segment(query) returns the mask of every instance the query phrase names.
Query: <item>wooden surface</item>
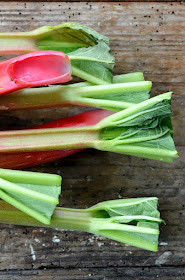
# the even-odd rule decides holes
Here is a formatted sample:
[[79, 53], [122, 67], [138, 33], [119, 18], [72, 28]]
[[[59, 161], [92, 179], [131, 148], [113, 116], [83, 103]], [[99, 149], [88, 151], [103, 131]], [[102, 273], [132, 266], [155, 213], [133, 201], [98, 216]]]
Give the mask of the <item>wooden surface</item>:
[[[95, 29], [110, 37], [112, 50], [116, 57], [115, 73], [124, 73], [136, 71], [143, 71], [147, 80], [153, 80], [152, 95], [173, 89], [173, 122], [175, 134], [175, 140], [180, 157], [171, 164], [164, 163], [94, 150], [87, 150], [76, 155], [56, 162], [35, 167], [30, 170], [60, 174], [63, 178], [63, 193], [61, 197], [61, 206], [83, 208], [105, 200], [127, 197], [158, 196], [160, 204], [159, 208], [162, 216], [167, 224], [160, 227], [159, 251], [155, 253], [146, 251], [122, 244], [100, 237], [84, 233], [70, 232], [61, 230], [36, 228], [5, 225], [0, 225], [0, 280], [30, 280], [89, 279], [93, 280], [120, 279], [164, 279], [185, 279], [185, 213], [184, 209], [185, 201], [184, 165], [185, 161], [184, 130], [185, 122], [184, 106], [185, 94], [185, 3], [179, 3], [91, 3], [61, 3], [5, 2], [0, 2], [0, 32], [30, 30], [43, 25], [55, 25], [67, 21], [77, 21]], [[40, 110], [29, 112], [9, 112], [0, 114], [0, 129], [24, 128], [74, 114], [81, 110], [77, 109], [62, 108], [64, 109]]]

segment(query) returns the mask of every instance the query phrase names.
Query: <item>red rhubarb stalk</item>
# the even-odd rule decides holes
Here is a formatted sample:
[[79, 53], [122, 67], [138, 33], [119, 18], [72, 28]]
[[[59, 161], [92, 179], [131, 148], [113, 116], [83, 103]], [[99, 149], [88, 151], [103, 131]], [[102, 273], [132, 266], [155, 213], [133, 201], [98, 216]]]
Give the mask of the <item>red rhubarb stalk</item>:
[[70, 61], [68, 57], [65, 53], [54, 51], [41, 51], [20, 56], [0, 63], [0, 77], [1, 75], [0, 84], [0, 95], [11, 92], [15, 90], [31, 87], [46, 85], [50, 84], [54, 84], [67, 82], [71, 80], [71, 66]]
[[[84, 149], [71, 149], [69, 150], [60, 150], [48, 151], [34, 152], [30, 152], [12, 153], [0, 154], [0, 168], [13, 169], [20, 169], [29, 167], [34, 166], [48, 162], [54, 161], [58, 159], [66, 157], [81, 151]], [[68, 127], [72, 127], [85, 126], [92, 125], [98, 123], [102, 119], [112, 114], [112, 112], [105, 110], [96, 110], [82, 113], [74, 116], [69, 117], [55, 121], [42, 125], [33, 128], [47, 128]]]
[[173, 133], [170, 116], [172, 114], [170, 101], [172, 92], [168, 92], [149, 99], [105, 118], [96, 124], [80, 127], [72, 127], [32, 129], [8, 131], [0, 132], [0, 149], [1, 153], [20, 152], [30, 152], [66, 149], [71, 149], [94, 148], [100, 150], [141, 157], [168, 162], [172, 162], [174, 157], [178, 157], [172, 137]]

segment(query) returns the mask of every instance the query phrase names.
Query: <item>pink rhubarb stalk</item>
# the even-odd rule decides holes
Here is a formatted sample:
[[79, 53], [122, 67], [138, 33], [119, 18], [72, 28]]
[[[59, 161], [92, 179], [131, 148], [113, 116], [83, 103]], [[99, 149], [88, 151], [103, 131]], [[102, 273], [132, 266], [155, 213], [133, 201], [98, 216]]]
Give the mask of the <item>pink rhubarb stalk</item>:
[[41, 51], [39, 52], [31, 53], [14, 58], [0, 63], [0, 95], [11, 92], [15, 90], [31, 87], [41, 86], [45, 85], [61, 83], [67, 82], [71, 80], [71, 75], [72, 71], [70, 62], [69, 58], [65, 53], [54, 51]]
[[[9, 153], [4, 154], [0, 154], [0, 168], [13, 169], [20, 169], [29, 167], [34, 166], [48, 162], [57, 160], [71, 155], [81, 151], [82, 149], [70, 149], [68, 150], [57, 150], [51, 151], [31, 152]], [[46, 124], [35, 127], [34, 128], [46, 128], [69, 127], [76, 127], [92, 125], [98, 123], [102, 119], [114, 113], [106, 110], [96, 110], [92, 111], [86, 112], [73, 116], [62, 119], [56, 121], [50, 122]]]

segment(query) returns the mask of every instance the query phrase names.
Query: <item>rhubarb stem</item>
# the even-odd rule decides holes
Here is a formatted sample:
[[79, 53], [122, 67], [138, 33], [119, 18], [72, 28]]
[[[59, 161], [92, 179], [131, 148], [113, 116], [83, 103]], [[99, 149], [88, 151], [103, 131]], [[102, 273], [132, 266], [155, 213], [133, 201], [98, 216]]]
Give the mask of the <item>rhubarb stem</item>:
[[[159, 231], [158, 229], [152, 229], [142, 228], [134, 226], [114, 224], [108, 221], [104, 221], [104, 219], [100, 219], [88, 217], [82, 217], [76, 216], [76, 212], [72, 212], [73, 217], [65, 216], [60, 215], [60, 208], [56, 208], [56, 210], [53, 215], [51, 219], [51, 223], [49, 225], [45, 224], [44, 225], [38, 221], [21, 212], [14, 210], [0, 210], [0, 223], [7, 223], [19, 225], [34, 226], [39, 227], [37, 226], [55, 228], [67, 230], [73, 230], [82, 231], [106, 237], [114, 240], [120, 242], [125, 243], [141, 248], [152, 251], [157, 251], [158, 244], [144, 238], [136, 236], [136, 237], [132, 236], [132, 233], [135, 234], [135, 232], [142, 235], [146, 235], [156, 236], [156, 239], [158, 239]], [[73, 211], [73, 209], [70, 210]]]
[[149, 94], [151, 87], [151, 82], [147, 81], [138, 81], [140, 82], [121, 83], [117, 84], [103, 85], [88, 85], [88, 83], [77, 83], [72, 85], [64, 86], [54, 86], [38, 88], [24, 89], [17, 91], [13, 93], [2, 96], [1, 95], [0, 110], [5, 110], [28, 109], [44, 108], [73, 105], [77, 106], [88, 106], [100, 108], [105, 109], [105, 108], [114, 111], [118, 111], [129, 107], [136, 103], [149, 99]]
[[0, 55], [12, 55], [10, 54], [19, 55], [41, 50], [36, 46], [35, 41], [33, 38], [29, 37], [26, 36], [25, 33], [23, 33], [19, 35], [15, 33], [0, 33]]
[[100, 235], [117, 241], [122, 242], [138, 247], [153, 251], [157, 251], [159, 229], [159, 225], [162, 221], [160, 218], [160, 214], [157, 208], [158, 199], [154, 197], [155, 198], [126, 199], [106, 201], [95, 205], [87, 209], [74, 209], [57, 207], [53, 214], [49, 225], [44, 225], [38, 221], [19, 211], [13, 207], [1, 201], [0, 204], [0, 223], [11, 223], [21, 225], [40, 226], [73, 230], [84, 231], [91, 233]]
[[113, 83], [122, 83], [135, 82], [144, 81], [144, 76], [142, 72], [134, 72], [136, 73], [132, 73], [117, 75], [113, 76]]
[[142, 102], [105, 118], [95, 125], [90, 126], [76, 127], [33, 129], [13, 131], [7, 131], [0, 132], [0, 153], [35, 151], [44, 151], [51, 150], [70, 149], [93, 148], [100, 150], [108, 151], [153, 159], [170, 162], [173, 160], [173, 157], [177, 157], [177, 152], [171, 134], [170, 116], [172, 115], [170, 101], [172, 93], [165, 93]]
[[[99, 140], [99, 131], [96, 127], [92, 126], [86, 127], [75, 127], [63, 128], [37, 129], [23, 130], [3, 132], [0, 133], [0, 152], [6, 153], [20, 151], [44, 151], [58, 149], [88, 148], [93, 146], [94, 141]], [[3, 144], [6, 143], [6, 145]]]
[[[60, 208], [56, 208], [56, 209], [51, 219], [51, 220], [50, 224], [44, 224], [36, 220], [22, 212], [21, 212], [16, 209], [13, 210], [15, 211], [0, 211], [0, 223], [7, 223], [19, 225], [32, 226], [48, 227], [53, 228], [59, 228], [67, 230], [73, 230], [89, 232], [90, 228], [91, 220], [91, 218], [85, 217], [79, 217], [75, 215], [75, 212], [72, 212], [72, 216], [70, 218], [68, 215], [66, 216], [59, 215], [61, 209]], [[62, 213], [64, 214], [63, 210]]]
[[25, 171], [21, 171], [6, 169], [1, 169], [0, 167], [0, 178], [7, 180], [11, 182], [18, 183], [25, 183], [25, 180], [28, 184], [32, 184], [52, 186], [57, 185], [55, 186], [61, 185], [61, 177], [57, 175], [53, 174], [42, 173]]

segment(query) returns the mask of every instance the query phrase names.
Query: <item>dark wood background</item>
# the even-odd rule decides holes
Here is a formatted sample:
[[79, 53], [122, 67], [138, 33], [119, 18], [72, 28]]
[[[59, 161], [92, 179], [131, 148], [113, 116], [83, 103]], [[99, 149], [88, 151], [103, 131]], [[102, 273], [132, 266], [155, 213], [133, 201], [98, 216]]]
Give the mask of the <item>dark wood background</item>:
[[[70, 2], [17, 2], [1, 1], [0, 6], [0, 32], [17, 31], [27, 31], [45, 25], [55, 25], [67, 21], [76, 21], [93, 28], [111, 38], [111, 47], [116, 59], [115, 73], [119, 74], [137, 71], [143, 71], [146, 79], [153, 81], [152, 95], [167, 91], [174, 91], [172, 103], [174, 113], [173, 122], [175, 134], [174, 138], [180, 156], [171, 164], [164, 163], [105, 152], [87, 150], [65, 159], [33, 168], [28, 170], [60, 174], [63, 178], [61, 205], [68, 207], [84, 208], [101, 201], [126, 197], [132, 197], [155, 196], [159, 197], [159, 207], [162, 217], [167, 223], [160, 227], [159, 251], [155, 253], [146, 251], [122, 244], [100, 237], [88, 234], [62, 230], [37, 228], [6, 225], [0, 225], [0, 280], [8, 280], [57, 280], [62, 279], [79, 280], [88, 279], [92, 280], [123, 279], [164, 279], [185, 279], [185, 198], [184, 168], [185, 158], [184, 136], [185, 116], [184, 111], [185, 101], [185, 2]], [[26, 112], [12, 112], [0, 113], [0, 129], [26, 128], [77, 113], [83, 110], [72, 108], [61, 108], [49, 110], [38, 110]]]

